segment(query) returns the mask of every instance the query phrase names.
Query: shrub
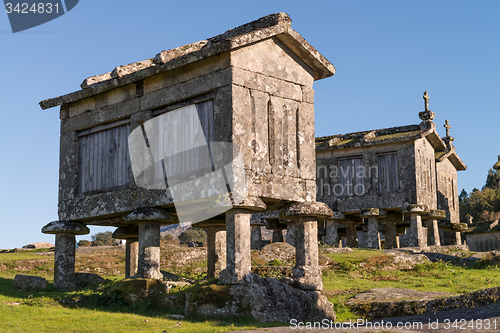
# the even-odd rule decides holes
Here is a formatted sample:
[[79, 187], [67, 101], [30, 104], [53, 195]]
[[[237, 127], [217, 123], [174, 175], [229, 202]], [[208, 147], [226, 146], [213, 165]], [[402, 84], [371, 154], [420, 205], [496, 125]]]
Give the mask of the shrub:
[[88, 246], [92, 246], [92, 242], [88, 240], [81, 240], [78, 242], [78, 246], [81, 247]]

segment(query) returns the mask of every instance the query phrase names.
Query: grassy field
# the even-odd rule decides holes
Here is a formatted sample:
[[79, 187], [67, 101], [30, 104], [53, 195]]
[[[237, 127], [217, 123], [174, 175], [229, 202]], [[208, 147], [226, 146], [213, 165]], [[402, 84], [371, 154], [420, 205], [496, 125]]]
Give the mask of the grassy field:
[[[76, 272], [96, 273], [108, 279], [105, 284], [77, 291], [65, 292], [52, 289], [53, 263], [53, 253], [42, 250], [13, 253], [0, 253], [0, 320], [2, 324], [1, 332], [23, 332], [27, 331], [48, 332], [214, 332], [225, 332], [273, 325], [260, 323], [254, 320], [237, 318], [222, 320], [188, 317], [180, 321], [168, 318], [166, 313], [154, 304], [130, 306], [107, 291], [112, 282], [122, 278], [124, 271], [124, 249], [120, 247], [104, 247], [100, 248], [83, 248], [77, 252]], [[338, 321], [358, 318], [345, 303], [351, 297], [372, 288], [389, 287], [406, 288], [425, 291], [442, 291], [462, 294], [472, 291], [496, 286], [500, 286], [500, 267], [482, 262], [473, 267], [457, 266], [441, 262], [414, 265], [411, 269], [387, 269], [393, 262], [393, 257], [381, 251], [356, 249], [350, 253], [336, 254], [326, 253], [320, 248], [320, 252], [334, 261], [329, 267], [323, 271], [324, 293], [334, 304]], [[164, 243], [162, 247], [162, 268], [187, 278], [198, 280], [204, 276], [206, 264], [202, 252], [190, 254], [187, 247], [177, 247]], [[23, 291], [13, 289], [12, 285], [15, 274], [25, 274], [45, 277], [48, 281], [48, 288], [43, 291], [27, 290]], [[177, 262], [176, 258], [191, 258], [183, 262]]]

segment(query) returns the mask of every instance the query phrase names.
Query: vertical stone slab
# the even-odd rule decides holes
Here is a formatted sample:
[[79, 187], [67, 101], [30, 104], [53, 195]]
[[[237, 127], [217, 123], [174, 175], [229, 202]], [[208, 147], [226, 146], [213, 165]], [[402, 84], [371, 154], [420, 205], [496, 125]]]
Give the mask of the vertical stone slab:
[[226, 268], [220, 275], [221, 279], [224, 284], [237, 284], [245, 281], [246, 276], [251, 273], [251, 255], [250, 232], [250, 224], [251, 212], [246, 209], [233, 209], [226, 212], [226, 244], [227, 248], [226, 253]]
[[387, 221], [385, 225], [385, 249], [389, 249], [398, 248], [398, 243], [397, 234], [396, 223], [392, 221]]
[[287, 226], [286, 243], [287, 243], [293, 246], [295, 246], [295, 241], [296, 227], [294, 222], [290, 221], [288, 223], [287, 221]]
[[422, 225], [422, 221], [421, 217], [419, 213], [411, 213], [410, 222], [410, 228], [409, 247], [418, 247], [425, 246], [423, 236]]
[[55, 235], [55, 246], [54, 269], [54, 288], [59, 289], [70, 289], [75, 287], [74, 281], [75, 263], [75, 234], [69, 234], [61, 233]]
[[325, 243], [327, 243], [327, 244], [335, 247], [339, 247], [338, 226], [338, 222], [335, 220], [329, 220], [325, 222], [326, 230], [326, 235], [324, 239]]
[[272, 240], [273, 243], [278, 242], [283, 242], [283, 234], [281, 229], [273, 229], [273, 233]]
[[127, 237], [126, 240], [126, 251], [125, 274], [125, 278], [129, 278], [137, 274], [138, 265], [139, 243], [139, 237]]
[[155, 222], [140, 222], [139, 225], [139, 253], [137, 273], [134, 277], [136, 278], [153, 279], [163, 279], [163, 276], [160, 271], [160, 224]]
[[293, 274], [294, 278], [301, 288], [307, 290], [322, 290], [323, 286], [321, 276], [321, 271], [319, 267], [318, 254], [317, 225], [317, 219], [314, 217], [305, 216], [297, 219], [296, 224], [296, 265], [293, 270]]
[[351, 223], [346, 225], [346, 247], [355, 248], [359, 247], [358, 246], [357, 237], [356, 225]]
[[366, 219], [368, 220], [367, 225], [368, 226], [367, 231], [367, 238], [366, 242], [367, 248], [374, 249], [380, 249], [381, 247], [380, 237], [379, 234], [378, 221], [376, 216], [370, 216]]
[[225, 268], [226, 264], [226, 232], [224, 227], [213, 226], [215, 227], [206, 227], [207, 233], [207, 278], [213, 278], [218, 276], [221, 270]]

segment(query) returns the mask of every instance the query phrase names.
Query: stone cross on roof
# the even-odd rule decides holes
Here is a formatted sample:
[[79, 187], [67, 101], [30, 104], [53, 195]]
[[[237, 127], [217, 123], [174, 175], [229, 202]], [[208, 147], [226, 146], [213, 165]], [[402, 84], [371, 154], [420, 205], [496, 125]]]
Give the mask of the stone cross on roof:
[[449, 120], [446, 120], [444, 125], [442, 126], [446, 128], [446, 135], [443, 139], [443, 140], [446, 144], [449, 151], [452, 147], [452, 143], [455, 139], [454, 138], [450, 136], [450, 131], [451, 125], [449, 125]]
[[426, 90], [423, 95], [423, 99], [425, 100], [425, 111], [429, 111], [429, 102], [430, 96], [429, 98], [428, 93]]
[[445, 120], [445, 124], [443, 125], [446, 129], [446, 137], [450, 137], [450, 131], [451, 125], [449, 125], [449, 120]]

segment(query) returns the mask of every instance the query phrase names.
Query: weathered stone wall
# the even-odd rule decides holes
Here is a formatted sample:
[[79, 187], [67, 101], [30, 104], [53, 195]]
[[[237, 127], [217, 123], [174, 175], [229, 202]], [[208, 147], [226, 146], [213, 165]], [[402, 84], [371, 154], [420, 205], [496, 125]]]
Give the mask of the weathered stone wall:
[[434, 149], [427, 139], [428, 138], [422, 138], [415, 141], [415, 172], [413, 177], [416, 177], [416, 204], [422, 205], [426, 205], [428, 209], [437, 209], [437, 196], [436, 171], [435, 154]]
[[270, 38], [259, 43], [217, 55], [93, 96], [61, 106], [61, 135], [59, 199], [59, 220], [79, 220], [89, 224], [122, 226], [121, 217], [138, 207], [155, 206], [170, 207], [173, 199], [164, 191], [137, 188], [130, 170], [128, 185], [121, 188], [85, 195], [78, 193], [79, 143], [79, 133], [115, 123], [130, 124], [131, 131], [142, 123], [164, 112], [202, 100], [212, 99], [214, 103], [214, 117], [215, 141], [220, 141], [237, 143], [243, 151], [249, 194], [260, 196], [264, 201], [281, 202], [267, 208], [278, 209], [287, 201], [314, 201], [315, 185], [313, 82], [314, 76], [313, 71], [276, 38]]
[[484, 252], [487, 251], [500, 250], [500, 232], [489, 232], [491, 233], [469, 234], [466, 235], [466, 243], [470, 251]]
[[[316, 152], [317, 174], [317, 200], [328, 204], [332, 209], [344, 212], [359, 212], [360, 209], [368, 207], [376, 207], [388, 209], [400, 209], [404, 203], [416, 203], [415, 183], [415, 174], [414, 149], [413, 142], [409, 141], [383, 145], [364, 147], [360, 146], [358, 147], [330, 150], [321, 150]], [[333, 189], [339, 178], [331, 173], [333, 167], [337, 166], [337, 161], [342, 158], [351, 157], [357, 157], [362, 156], [365, 173], [365, 195], [345, 197], [336, 196]], [[380, 175], [378, 173], [378, 163], [379, 153], [394, 152], [397, 154], [399, 187], [398, 192], [380, 193], [378, 184]]]
[[457, 177], [457, 171], [448, 158], [443, 161], [436, 164], [437, 176], [437, 191], [438, 209], [446, 211], [446, 219], [450, 220], [451, 223], [460, 223], [459, 212]]
[[232, 141], [240, 146], [243, 152], [249, 185], [249, 193], [260, 196], [264, 199], [268, 198], [298, 201], [314, 201], [315, 185], [314, 108], [313, 103], [314, 93], [312, 86], [314, 79], [312, 70], [304, 64], [277, 39], [273, 38], [251, 46], [237, 50], [229, 55], [232, 72], [233, 131]]

